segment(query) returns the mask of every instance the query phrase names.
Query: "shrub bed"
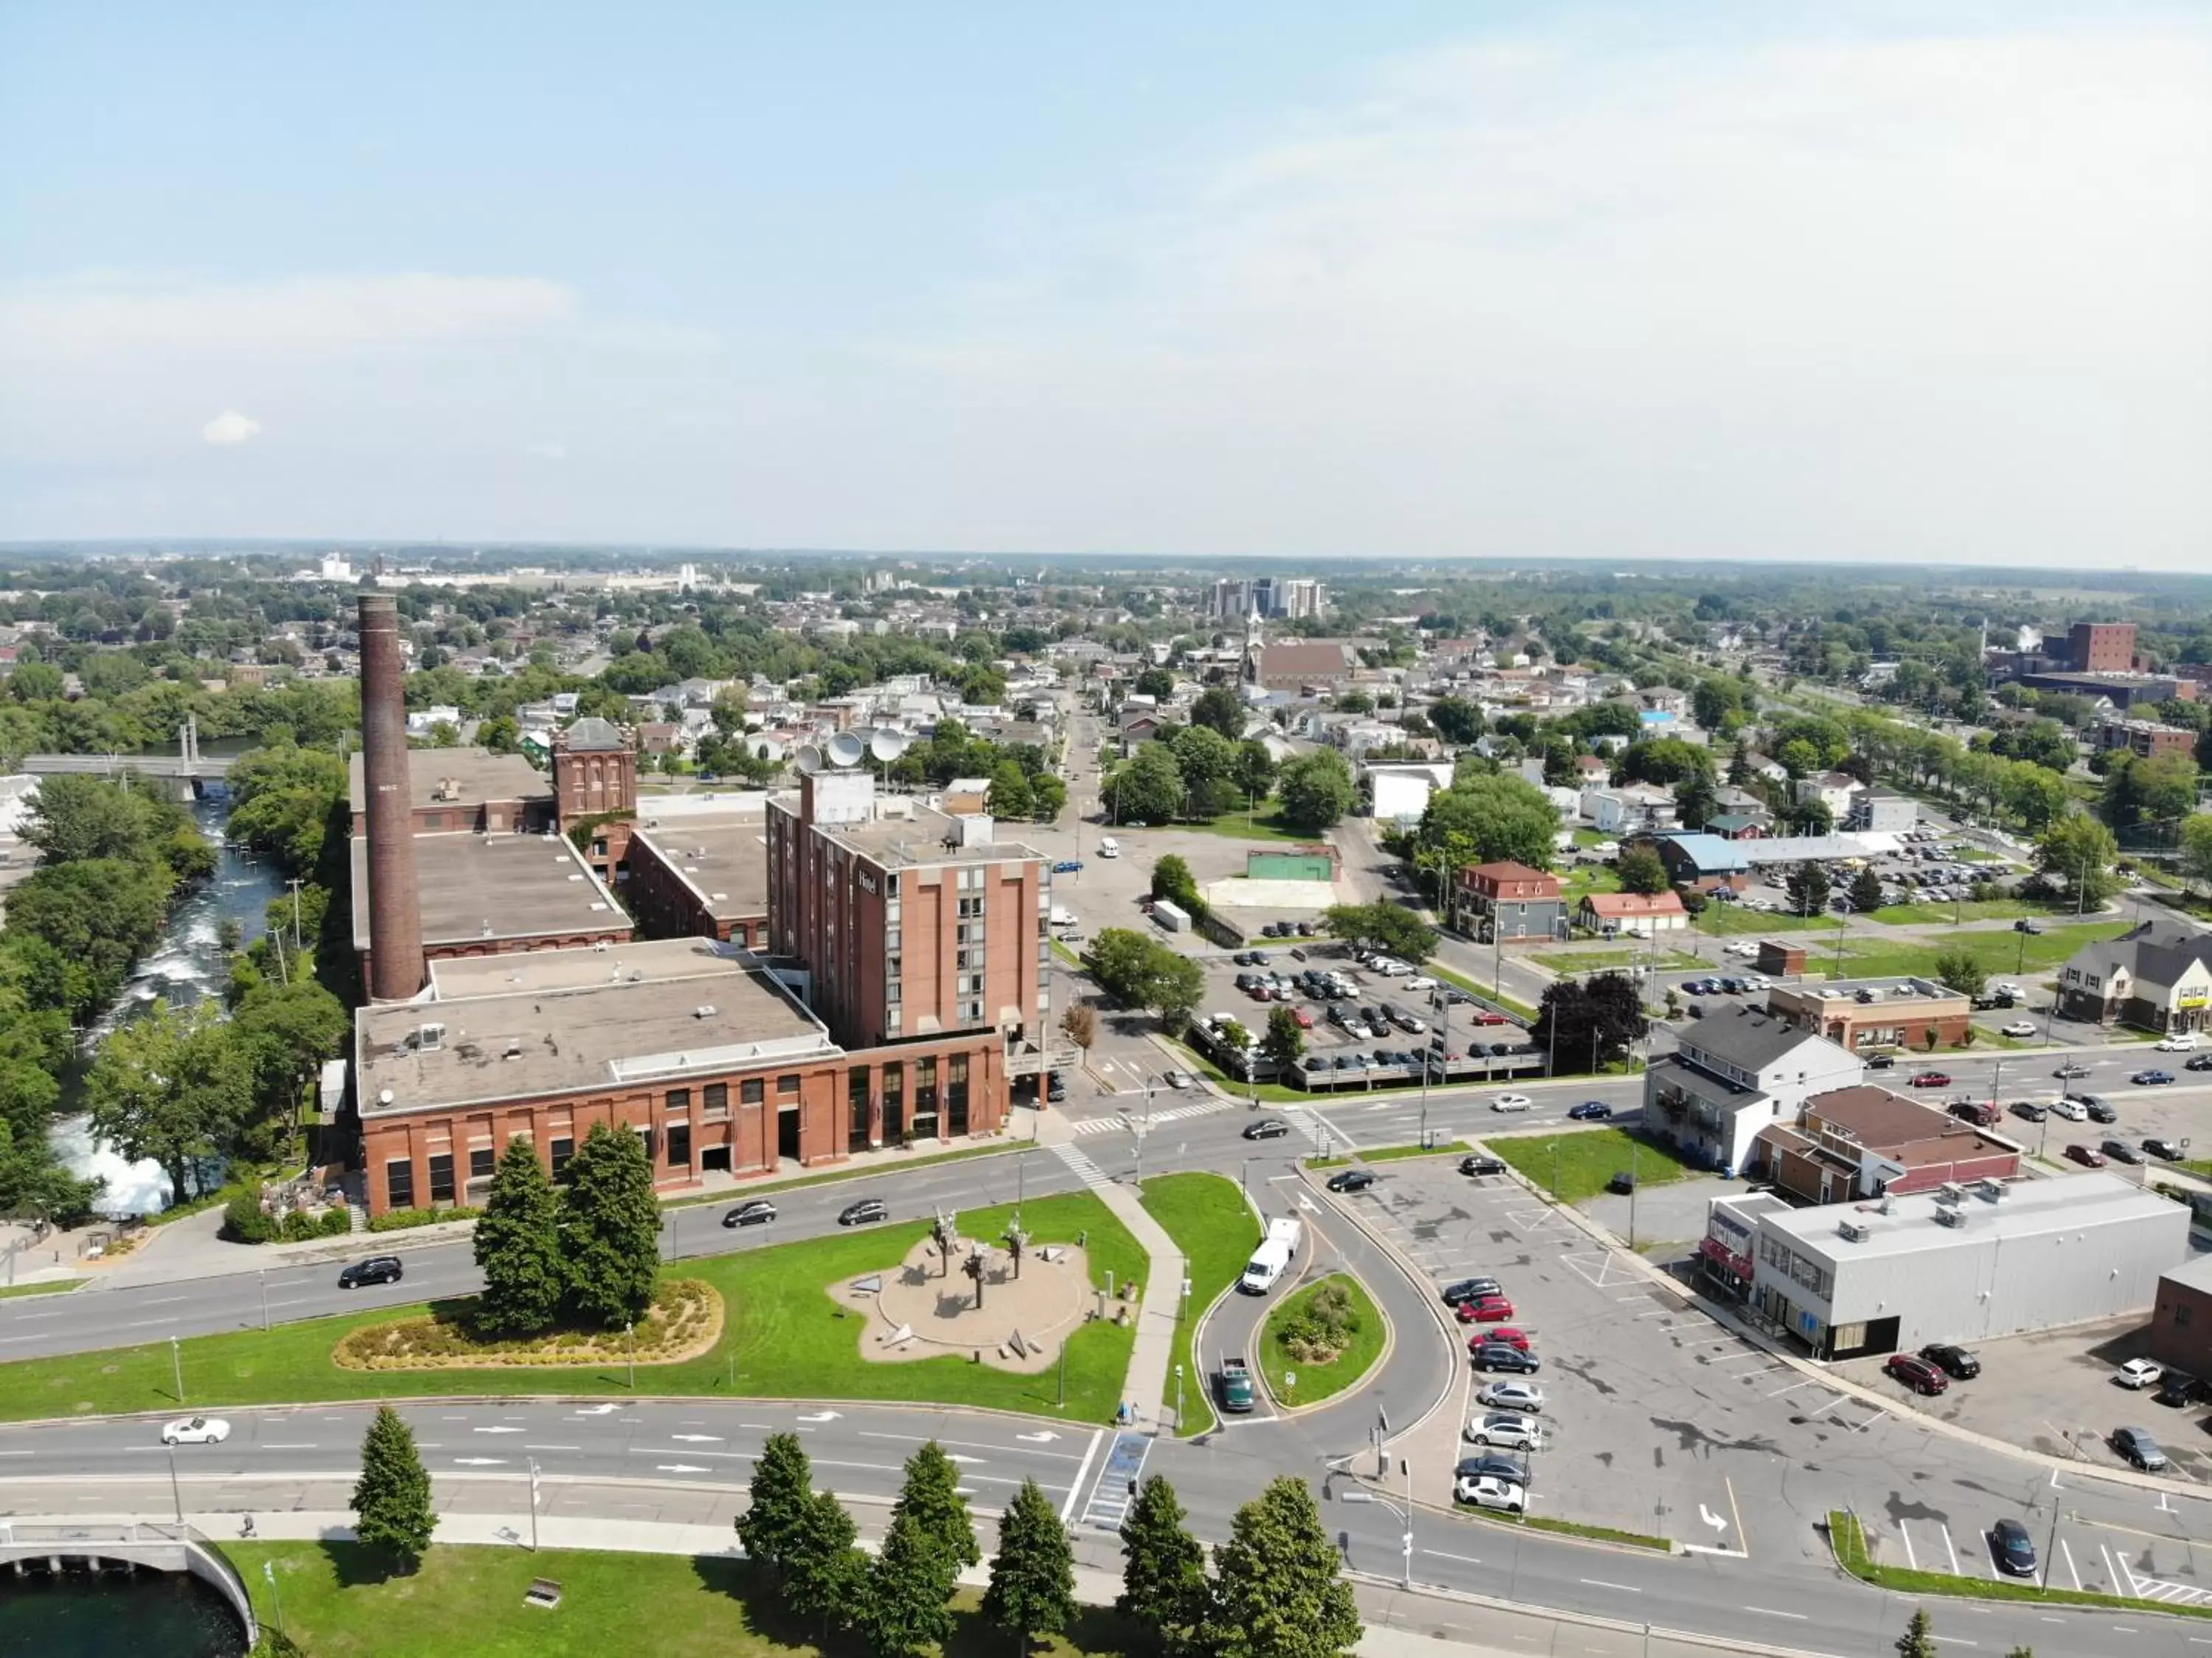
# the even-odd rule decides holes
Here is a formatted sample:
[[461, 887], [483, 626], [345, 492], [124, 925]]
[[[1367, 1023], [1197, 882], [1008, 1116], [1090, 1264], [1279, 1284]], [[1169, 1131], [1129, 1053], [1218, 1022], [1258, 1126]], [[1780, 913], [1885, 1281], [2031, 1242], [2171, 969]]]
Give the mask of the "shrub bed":
[[721, 1337], [725, 1311], [721, 1295], [713, 1287], [697, 1279], [665, 1283], [657, 1290], [653, 1305], [629, 1338], [619, 1330], [565, 1328], [528, 1338], [502, 1338], [478, 1335], [472, 1322], [473, 1302], [453, 1312], [362, 1326], [343, 1337], [332, 1354], [337, 1366], [356, 1370], [406, 1370], [482, 1367], [559, 1367], [629, 1362], [665, 1364], [685, 1362], [709, 1350]]
[[470, 1221], [478, 1217], [482, 1211], [474, 1208], [458, 1206], [441, 1209], [412, 1209], [392, 1210], [371, 1219], [368, 1230], [378, 1233], [396, 1231], [450, 1222]]

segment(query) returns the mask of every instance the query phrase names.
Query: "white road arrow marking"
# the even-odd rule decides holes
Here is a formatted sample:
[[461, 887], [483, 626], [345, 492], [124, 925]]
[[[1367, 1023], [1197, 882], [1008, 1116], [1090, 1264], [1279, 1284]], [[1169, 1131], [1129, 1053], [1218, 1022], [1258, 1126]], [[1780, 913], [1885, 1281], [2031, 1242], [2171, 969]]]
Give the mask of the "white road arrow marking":
[[657, 1465], [657, 1471], [683, 1473], [694, 1473], [711, 1472], [708, 1467], [692, 1465]]
[[1724, 1518], [1715, 1514], [1701, 1502], [1699, 1510], [1701, 1519], [1709, 1526], [1717, 1530], [1725, 1530], [1729, 1523]]
[[486, 1427], [477, 1427], [471, 1430], [480, 1434], [510, 1434], [526, 1431], [524, 1428], [505, 1425], [496, 1425]]
[[721, 1436], [701, 1434], [672, 1434], [671, 1438], [677, 1441], [693, 1442], [720, 1442]]
[[832, 1411], [824, 1411], [813, 1413], [799, 1415], [796, 1418], [798, 1422], [813, 1423], [823, 1423], [839, 1419], [841, 1413]]
[[1018, 1434], [1016, 1438], [1024, 1442], [1042, 1443], [1054, 1442], [1061, 1436], [1056, 1433], [1048, 1430], [1040, 1432]]
[[981, 1466], [985, 1459], [966, 1457], [954, 1453], [947, 1455], [947, 1460], [956, 1464]]
[[1316, 1210], [1316, 1205], [1305, 1193], [1299, 1193], [1297, 1199], [1299, 1207], [1309, 1211]]
[[478, 1457], [454, 1458], [455, 1462], [460, 1466], [506, 1466], [505, 1460]]
[[599, 1417], [611, 1414], [620, 1408], [618, 1405], [611, 1403], [586, 1407], [580, 1407], [574, 1414], [586, 1417]]

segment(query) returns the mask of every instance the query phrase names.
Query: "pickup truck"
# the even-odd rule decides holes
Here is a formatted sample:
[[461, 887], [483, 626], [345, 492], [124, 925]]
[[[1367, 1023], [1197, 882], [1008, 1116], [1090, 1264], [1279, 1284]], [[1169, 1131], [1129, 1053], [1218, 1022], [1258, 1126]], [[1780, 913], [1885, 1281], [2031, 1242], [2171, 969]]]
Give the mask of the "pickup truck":
[[1221, 1410], [1229, 1414], [1249, 1413], [1255, 1407], [1255, 1393], [1252, 1375], [1244, 1359], [1224, 1356], [1220, 1362], [1218, 1375]]

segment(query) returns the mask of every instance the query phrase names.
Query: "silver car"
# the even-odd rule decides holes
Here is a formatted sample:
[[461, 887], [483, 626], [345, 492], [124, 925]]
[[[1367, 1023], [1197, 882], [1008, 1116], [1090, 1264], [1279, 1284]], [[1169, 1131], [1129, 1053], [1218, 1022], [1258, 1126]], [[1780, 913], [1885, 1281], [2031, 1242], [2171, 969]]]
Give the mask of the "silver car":
[[1541, 1425], [1534, 1417], [1514, 1412], [1489, 1412], [1471, 1420], [1465, 1429], [1466, 1437], [1475, 1444], [1527, 1451], [1540, 1450], [1543, 1438]]
[[1511, 1380], [1497, 1380], [1486, 1383], [1476, 1392], [1476, 1402], [1496, 1411], [1540, 1413], [1545, 1405], [1546, 1396], [1541, 1387], [1532, 1382]]

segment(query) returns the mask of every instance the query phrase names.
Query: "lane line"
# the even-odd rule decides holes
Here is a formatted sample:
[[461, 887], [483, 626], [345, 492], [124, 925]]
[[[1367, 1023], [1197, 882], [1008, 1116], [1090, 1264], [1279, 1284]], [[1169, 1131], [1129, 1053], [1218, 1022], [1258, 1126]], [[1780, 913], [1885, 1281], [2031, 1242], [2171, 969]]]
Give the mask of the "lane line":
[[1095, 1429], [1089, 1444], [1085, 1450], [1060, 1516], [1063, 1524], [1066, 1524], [1079, 1495], [1083, 1489], [1093, 1460], [1105, 1433], [1104, 1429]]
[[1583, 1578], [1578, 1580], [1582, 1583], [1588, 1586], [1602, 1587], [1625, 1593], [1643, 1593], [1642, 1589], [1632, 1586], [1626, 1586], [1603, 1580], [1595, 1580]]

